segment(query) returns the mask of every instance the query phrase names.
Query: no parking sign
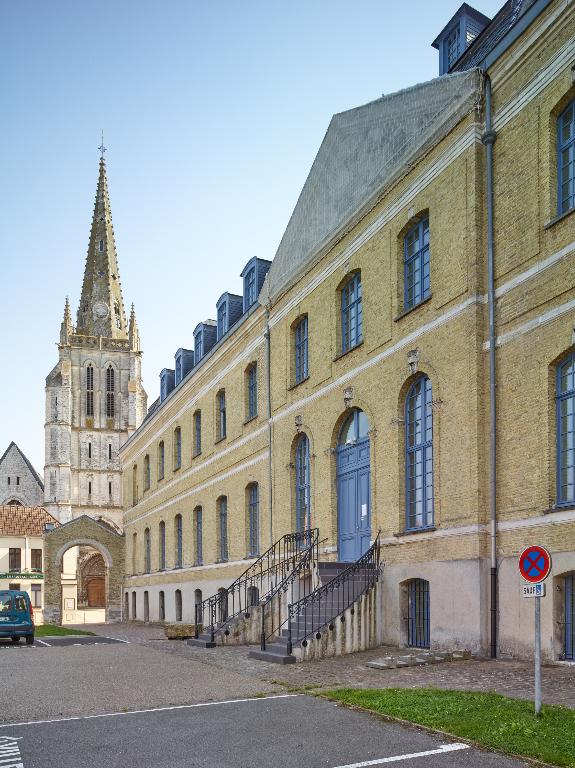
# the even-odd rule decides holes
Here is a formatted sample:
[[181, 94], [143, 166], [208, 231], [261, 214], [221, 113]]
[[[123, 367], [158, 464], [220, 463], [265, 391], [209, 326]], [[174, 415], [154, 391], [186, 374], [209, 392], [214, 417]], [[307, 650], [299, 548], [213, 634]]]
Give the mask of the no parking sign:
[[519, 560], [519, 569], [522, 577], [531, 584], [536, 584], [545, 580], [549, 574], [551, 567], [551, 557], [547, 549], [539, 545], [527, 547], [522, 553]]

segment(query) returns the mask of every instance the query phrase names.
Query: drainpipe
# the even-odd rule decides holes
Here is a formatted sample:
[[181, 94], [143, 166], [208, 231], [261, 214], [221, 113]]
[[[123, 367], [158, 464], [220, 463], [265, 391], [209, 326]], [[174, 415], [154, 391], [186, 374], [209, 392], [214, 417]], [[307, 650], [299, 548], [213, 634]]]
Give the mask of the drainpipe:
[[494, 267], [493, 177], [493, 148], [496, 138], [492, 123], [492, 92], [490, 77], [485, 73], [485, 133], [481, 136], [486, 152], [487, 237], [488, 301], [489, 325], [489, 391], [490, 413], [489, 457], [490, 473], [490, 553], [491, 557], [490, 570], [490, 654], [493, 659], [497, 657], [498, 580], [497, 567], [497, 508], [496, 485], [497, 473], [496, 406], [496, 354]]
[[272, 452], [272, 439], [273, 435], [272, 414], [271, 381], [271, 340], [269, 320], [269, 305], [266, 309], [266, 328], [265, 332], [266, 346], [266, 360], [267, 392], [267, 409], [268, 431], [268, 493], [270, 546], [272, 546], [274, 541], [273, 534], [273, 490], [272, 485], [273, 475]]

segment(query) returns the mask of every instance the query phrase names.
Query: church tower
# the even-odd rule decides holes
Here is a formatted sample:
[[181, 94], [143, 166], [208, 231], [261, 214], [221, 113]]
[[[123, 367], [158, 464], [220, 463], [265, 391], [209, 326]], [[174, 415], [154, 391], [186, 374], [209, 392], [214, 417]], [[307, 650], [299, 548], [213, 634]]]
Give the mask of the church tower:
[[146, 413], [147, 401], [141, 378], [141, 352], [135, 312], [132, 306], [129, 324], [126, 319], [118, 266], [104, 158], [102, 148], [97, 189], [80, 302], [74, 328], [69, 302], [67, 298], [60, 333], [58, 362], [46, 379], [45, 420], [45, 508], [62, 523], [85, 514], [122, 526], [122, 489], [119, 448], [141, 423]]

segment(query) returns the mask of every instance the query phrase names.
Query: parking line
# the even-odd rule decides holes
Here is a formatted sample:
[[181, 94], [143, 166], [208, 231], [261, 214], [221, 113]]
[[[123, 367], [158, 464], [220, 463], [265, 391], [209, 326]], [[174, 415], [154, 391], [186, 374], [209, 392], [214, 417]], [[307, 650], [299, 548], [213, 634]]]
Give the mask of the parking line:
[[280, 694], [276, 695], [256, 697], [183, 705], [179, 705], [122, 712], [105, 713], [92, 715], [78, 716], [73, 716], [49, 720], [30, 721], [0, 724], [0, 729], [27, 726], [40, 725], [73, 721], [113, 717], [119, 717], [167, 711], [180, 710], [214, 706], [267, 701], [271, 699], [282, 699], [302, 696], [305, 694]]
[[38, 643], [44, 646], [51, 647], [50, 644], [44, 641], [40, 640], [36, 638], [35, 641], [35, 643]]
[[469, 749], [469, 745], [461, 743], [444, 744], [436, 749], [401, 755], [388, 757], [366, 761], [338, 766], [334, 768], [366, 768], [369, 766], [373, 766], [417, 758], [441, 754], [454, 751]]

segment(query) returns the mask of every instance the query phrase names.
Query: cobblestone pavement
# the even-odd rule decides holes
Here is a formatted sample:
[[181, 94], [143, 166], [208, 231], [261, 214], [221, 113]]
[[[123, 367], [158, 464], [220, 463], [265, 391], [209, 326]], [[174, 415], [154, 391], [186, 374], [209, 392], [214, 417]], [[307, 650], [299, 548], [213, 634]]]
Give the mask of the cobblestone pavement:
[[[164, 639], [162, 627], [121, 624], [94, 628], [93, 631], [137, 643], [142, 643], [149, 647], [221, 669], [225, 669], [269, 683], [276, 682], [288, 687], [315, 687], [319, 688], [342, 687], [404, 687], [413, 688], [429, 686], [462, 690], [493, 691], [513, 697], [533, 699], [533, 664], [528, 662], [479, 660], [460, 661], [393, 670], [376, 670], [365, 665], [369, 661], [397, 651], [393, 649], [380, 648], [347, 656], [284, 666], [248, 659], [248, 647], [221, 647], [210, 649], [190, 647], [184, 642]], [[542, 667], [543, 701], [575, 708], [575, 664], [556, 664]]]

